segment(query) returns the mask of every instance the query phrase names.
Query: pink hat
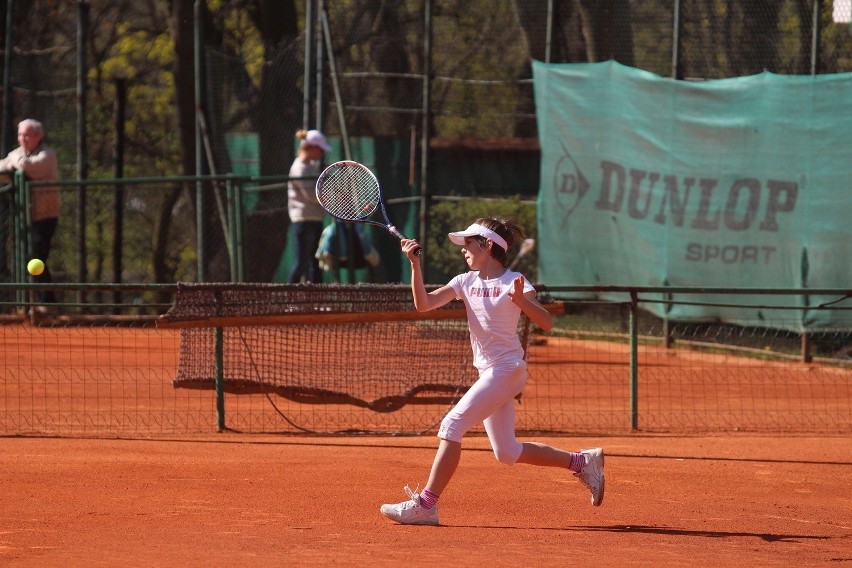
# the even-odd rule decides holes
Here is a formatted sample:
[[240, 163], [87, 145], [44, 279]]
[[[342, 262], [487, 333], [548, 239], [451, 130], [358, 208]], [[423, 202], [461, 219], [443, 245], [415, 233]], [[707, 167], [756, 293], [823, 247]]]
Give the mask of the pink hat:
[[326, 152], [330, 151], [332, 148], [327, 141], [325, 136], [318, 130], [309, 130], [306, 135], [305, 139], [305, 143], [322, 148]]

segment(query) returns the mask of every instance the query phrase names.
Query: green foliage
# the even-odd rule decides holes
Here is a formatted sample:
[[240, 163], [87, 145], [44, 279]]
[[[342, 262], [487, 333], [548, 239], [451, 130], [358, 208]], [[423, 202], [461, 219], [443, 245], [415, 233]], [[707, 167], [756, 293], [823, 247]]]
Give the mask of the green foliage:
[[179, 141], [174, 131], [175, 99], [175, 81], [172, 68], [174, 57], [174, 41], [168, 28], [154, 29], [136, 28], [121, 22], [116, 40], [93, 71], [91, 81], [95, 88], [91, 107], [96, 118], [91, 125], [91, 145], [94, 151], [101, 154], [103, 159], [96, 161], [105, 166], [100, 175], [110, 177], [113, 173], [110, 161], [115, 142], [114, 107], [116, 88], [114, 78], [125, 78], [127, 87], [126, 150], [124, 165], [126, 177], [153, 175], [177, 175], [180, 171], [180, 152]]
[[[430, 221], [427, 238], [428, 270], [427, 280], [431, 283], [444, 284], [455, 275], [468, 270], [459, 251], [459, 247], [448, 240], [447, 233], [464, 229], [479, 217], [491, 217], [511, 220], [522, 228], [527, 238], [536, 238], [537, 232], [535, 203], [521, 201], [518, 196], [507, 200], [476, 199], [457, 201], [443, 201], [432, 206], [430, 210]], [[523, 273], [530, 281], [535, 282], [537, 275], [537, 252], [535, 248], [519, 260], [515, 269]], [[508, 251], [510, 262], [517, 255], [521, 242], [520, 238]]]
[[[470, 136], [475, 137], [513, 137], [518, 125], [519, 100], [531, 94], [530, 86], [517, 81], [530, 75], [529, 57], [524, 32], [518, 24], [513, 5], [508, 2], [493, 2], [485, 0], [443, 2], [440, 9], [436, 11], [433, 29], [432, 67], [437, 78], [434, 82], [433, 104], [443, 110], [436, 114], [434, 121], [435, 132], [446, 138]], [[465, 78], [461, 80], [446, 80], [445, 77]]]
[[245, 67], [245, 72], [257, 89], [261, 86], [261, 79], [264, 65], [268, 63], [265, 59], [264, 41], [260, 31], [255, 26], [245, 7], [236, 6], [228, 3], [215, 2], [210, 7], [216, 20], [220, 24], [224, 42], [233, 53], [239, 56]]
[[[13, 34], [17, 64], [11, 66], [15, 113], [32, 112], [47, 123], [49, 140], [59, 153], [64, 179], [76, 178], [77, 111], [75, 107], [77, 15], [79, 6], [89, 4], [87, 131], [88, 178], [111, 178], [114, 173], [116, 85], [126, 78], [127, 98], [123, 170], [125, 178], [183, 174], [181, 156], [196, 153], [191, 138], [181, 140], [178, 127], [192, 124], [193, 116], [178, 117], [177, 98], [175, 49], [181, 46], [180, 26], [169, 26], [188, 2], [99, 0], [91, 3], [50, 1], [17, 3]], [[444, 0], [433, 4], [430, 50], [432, 140], [506, 138], [535, 139], [535, 113], [529, 59], [543, 56], [546, 40], [554, 61], [587, 61], [594, 37], [631, 45], [636, 67], [666, 75], [672, 72], [673, 4], [667, 0], [624, 3], [607, 18], [591, 19], [580, 7], [594, 2], [555, 2], [553, 29], [547, 24], [547, 3], [526, 1]], [[421, 81], [415, 76], [424, 70], [424, 3], [418, 0], [342, 0], [326, 3], [350, 136], [407, 137], [409, 132], [420, 135]], [[804, 0], [748, 2], [710, 1], [683, 4], [679, 53], [687, 77], [719, 78], [766, 69], [783, 73], [810, 73], [812, 4]], [[252, 17], [264, 4], [257, 1], [205, 0], [212, 26], [206, 41], [216, 41], [229, 62], [210, 64], [210, 82], [222, 80], [212, 72], [233, 73], [211, 111], [221, 113], [210, 123], [233, 127], [231, 108], [241, 111], [259, 105], [263, 88], [275, 93], [272, 109], [258, 124], [287, 133], [283, 154], [291, 155], [292, 122], [301, 120], [301, 78], [302, 38], [290, 52], [269, 42], [268, 29]], [[194, 203], [186, 196], [174, 201], [162, 198], [172, 187], [149, 187], [126, 191], [125, 270], [139, 278], [149, 278], [155, 264], [179, 275], [194, 269]], [[536, 238], [535, 205], [514, 200], [441, 202], [431, 209], [428, 243], [428, 280], [439, 284], [466, 268], [455, 247], [448, 242], [446, 232], [464, 227], [479, 216], [511, 217]], [[113, 202], [110, 188], [88, 188], [86, 241], [90, 274], [108, 273]], [[832, 2], [821, 2], [818, 72], [843, 72], [852, 69], [852, 37], [848, 25], [831, 24]], [[76, 190], [68, 189], [52, 261], [71, 274], [76, 270]], [[331, 89], [326, 87], [325, 128], [334, 136], [338, 123]], [[285, 58], [291, 64], [282, 84], [271, 83], [266, 73], [280, 63], [271, 57]], [[535, 250], [516, 267], [532, 279], [536, 279], [537, 255]], [[171, 243], [164, 253], [155, 243], [158, 226]], [[306, 2], [294, 2], [303, 31]], [[488, 179], [479, 177], [473, 191], [488, 193]], [[617, 18], [629, 19], [629, 27], [615, 25]], [[518, 18], [532, 6], [535, 17]], [[368, 72], [381, 72], [389, 75], [365, 78]], [[252, 88], [239, 87], [247, 77]]]

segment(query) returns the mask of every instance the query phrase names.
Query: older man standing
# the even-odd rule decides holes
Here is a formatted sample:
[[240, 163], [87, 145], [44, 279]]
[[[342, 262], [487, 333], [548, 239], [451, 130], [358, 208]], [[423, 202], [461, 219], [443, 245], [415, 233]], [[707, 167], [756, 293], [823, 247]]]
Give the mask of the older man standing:
[[[19, 147], [11, 151], [6, 158], [0, 160], [0, 172], [7, 171], [22, 170], [29, 181], [58, 181], [59, 171], [57, 155], [53, 149], [43, 144], [44, 128], [41, 122], [33, 119], [25, 119], [19, 123], [17, 138]], [[57, 228], [60, 211], [60, 194], [58, 186], [39, 186], [32, 189], [32, 232], [31, 236], [33, 257], [45, 261], [46, 268], [41, 275], [34, 277], [34, 281], [40, 283], [52, 283], [48, 260], [52, 239]], [[38, 299], [40, 303], [54, 303], [56, 299], [53, 291], [42, 291]], [[43, 305], [40, 311], [46, 311]]]

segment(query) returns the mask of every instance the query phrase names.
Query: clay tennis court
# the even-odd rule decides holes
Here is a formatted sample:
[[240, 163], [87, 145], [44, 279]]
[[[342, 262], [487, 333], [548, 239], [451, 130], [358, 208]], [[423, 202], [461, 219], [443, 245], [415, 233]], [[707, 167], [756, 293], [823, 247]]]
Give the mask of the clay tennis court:
[[[521, 435], [568, 449], [602, 446], [606, 449], [607, 489], [603, 507], [591, 508], [587, 492], [565, 472], [521, 465], [509, 468], [495, 461], [482, 435], [468, 437], [459, 471], [441, 500], [440, 528], [393, 525], [378, 514], [379, 504], [404, 499], [403, 484], [425, 483], [436, 444], [434, 436], [328, 436], [215, 431], [215, 404], [212, 392], [176, 389], [172, 385], [179, 349], [177, 332], [148, 329], [98, 328], [39, 328], [3, 325], [3, 392], [0, 409], [6, 437], [0, 438], [0, 564], [11, 566], [113, 566], [420, 565], [562, 566], [577, 562], [608, 566], [852, 566], [852, 446], [844, 423], [834, 432], [673, 433], [626, 432], [622, 420], [614, 427], [588, 428], [583, 417], [576, 424], [579, 435]], [[545, 412], [622, 416], [626, 405], [622, 392], [599, 393], [623, 380], [623, 348], [606, 350], [578, 342], [550, 352], [558, 342], [548, 342], [530, 351], [531, 383], [519, 408], [535, 417]], [[689, 353], [665, 354], [642, 350], [650, 369], [645, 384], [674, 389], [682, 406], [708, 385], [697, 380], [719, 362], [704, 358], [684, 374]], [[848, 394], [849, 373], [813, 364], [772, 364], [770, 374], [783, 384], [789, 401], [793, 377], [807, 377], [830, 394]], [[228, 405], [242, 431], [267, 429], [270, 403], [259, 395], [229, 396]], [[766, 363], [743, 362], [724, 366], [726, 391], [716, 398], [737, 398], [749, 384], [765, 389]], [[559, 376], [576, 378], [580, 388], [558, 394], [585, 394], [588, 400], [565, 400], [558, 409], [544, 397]], [[643, 413], [678, 416], [685, 410], [653, 398]], [[848, 418], [850, 399], [837, 397], [829, 412]], [[796, 417], [824, 398], [793, 401]], [[334, 409], [314, 404], [319, 417]], [[610, 410], [591, 409], [589, 400]]]

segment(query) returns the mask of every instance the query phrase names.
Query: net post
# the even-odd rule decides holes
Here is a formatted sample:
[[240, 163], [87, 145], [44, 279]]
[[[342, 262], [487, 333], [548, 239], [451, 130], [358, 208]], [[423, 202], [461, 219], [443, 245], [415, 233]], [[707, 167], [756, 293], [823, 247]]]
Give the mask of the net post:
[[666, 315], [663, 320], [663, 326], [662, 333], [664, 341], [664, 345], [666, 349], [671, 349], [674, 343], [671, 330], [671, 325], [670, 321]]
[[225, 431], [225, 415], [224, 392], [224, 360], [223, 337], [223, 327], [215, 327], [215, 386], [217, 414], [217, 427], [219, 432]]
[[807, 363], [812, 362], [813, 358], [809, 339], [808, 334], [805, 330], [801, 334], [800, 344], [801, 350], [801, 358], [802, 362]]
[[638, 325], [637, 321], [638, 317], [638, 295], [636, 291], [630, 291], [629, 319], [630, 364], [630, 401], [631, 427], [633, 431], [638, 430]]

